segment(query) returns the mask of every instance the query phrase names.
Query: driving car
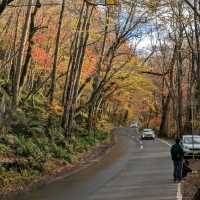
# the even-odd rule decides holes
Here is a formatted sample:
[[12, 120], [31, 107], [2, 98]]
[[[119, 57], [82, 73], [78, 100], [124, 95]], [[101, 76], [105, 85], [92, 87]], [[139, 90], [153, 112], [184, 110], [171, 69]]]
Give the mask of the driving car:
[[137, 122], [135, 122], [131, 124], [130, 127], [131, 128], [138, 128], [139, 127]]
[[196, 155], [200, 155], [200, 135], [183, 135], [182, 138], [181, 143], [184, 153], [184, 157], [188, 157], [194, 155], [192, 154]]
[[155, 135], [154, 130], [149, 128], [144, 128], [146, 129], [143, 129], [141, 138], [144, 139], [155, 139]]

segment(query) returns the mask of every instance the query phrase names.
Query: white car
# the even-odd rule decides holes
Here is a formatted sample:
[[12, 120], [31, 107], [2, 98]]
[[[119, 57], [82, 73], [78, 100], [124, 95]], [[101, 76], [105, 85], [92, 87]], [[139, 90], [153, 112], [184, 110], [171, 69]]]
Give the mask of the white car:
[[144, 128], [146, 129], [143, 129], [142, 135], [142, 139], [155, 139], [155, 135], [154, 130], [149, 128]]
[[190, 156], [194, 154], [196, 155], [200, 155], [200, 135], [186, 135], [182, 136], [181, 144], [184, 152], [184, 157]]
[[139, 128], [138, 123], [134, 123], [130, 125], [130, 128], [138, 128], [138, 126]]

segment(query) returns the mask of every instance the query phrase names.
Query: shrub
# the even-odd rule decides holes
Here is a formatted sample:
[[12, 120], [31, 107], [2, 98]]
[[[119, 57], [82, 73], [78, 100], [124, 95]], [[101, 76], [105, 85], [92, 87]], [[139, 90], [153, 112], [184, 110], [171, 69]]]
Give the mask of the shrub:
[[4, 144], [0, 144], [0, 154], [6, 156], [4, 155], [8, 155], [12, 153], [12, 149], [11, 151], [10, 147], [8, 147], [8, 146]]
[[32, 156], [33, 158], [37, 160], [41, 160], [41, 159], [46, 157], [43, 154], [45, 153], [40, 150], [39, 146], [38, 146], [30, 139], [24, 139], [22, 136], [17, 142], [17, 149], [16, 151], [17, 155], [23, 156], [26, 157]]
[[35, 139], [35, 144], [39, 147], [41, 151], [45, 152], [47, 155], [49, 153], [50, 149], [49, 145], [50, 141], [46, 138], [39, 138]]
[[51, 128], [50, 130], [49, 128], [49, 133], [53, 141], [54, 139], [55, 143], [62, 143], [65, 139], [65, 138], [64, 134], [63, 129], [59, 128]]
[[90, 145], [89, 145], [87, 140], [84, 136], [83, 138], [78, 138], [77, 142], [74, 143], [74, 150], [79, 153], [84, 153], [82, 152], [88, 151]]
[[53, 154], [55, 158], [63, 159], [69, 162], [70, 164], [72, 161], [72, 155], [65, 149], [60, 146], [56, 145], [57, 144], [52, 144], [51, 149]]
[[16, 142], [18, 139], [16, 135], [12, 134], [4, 134], [4, 135], [0, 137], [2, 138], [0, 138], [3, 143], [7, 145], [11, 145], [9, 146], [15, 147], [16, 146]]

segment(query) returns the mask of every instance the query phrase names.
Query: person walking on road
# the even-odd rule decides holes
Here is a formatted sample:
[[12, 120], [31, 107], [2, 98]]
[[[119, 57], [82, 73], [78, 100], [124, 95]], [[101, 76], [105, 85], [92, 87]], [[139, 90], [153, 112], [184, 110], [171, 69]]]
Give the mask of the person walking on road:
[[174, 172], [173, 174], [175, 183], [177, 181], [181, 181], [182, 179], [183, 162], [184, 157], [184, 153], [182, 148], [180, 144], [180, 139], [178, 138], [177, 137], [176, 142], [171, 148], [171, 156], [173, 161], [174, 167]]

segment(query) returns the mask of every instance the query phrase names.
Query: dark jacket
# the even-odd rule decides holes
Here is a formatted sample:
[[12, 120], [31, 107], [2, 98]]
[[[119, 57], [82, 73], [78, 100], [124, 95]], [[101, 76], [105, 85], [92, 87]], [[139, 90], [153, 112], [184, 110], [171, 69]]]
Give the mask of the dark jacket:
[[184, 153], [182, 148], [180, 144], [174, 144], [171, 148], [171, 156], [173, 161], [179, 161], [183, 160], [184, 156]]

